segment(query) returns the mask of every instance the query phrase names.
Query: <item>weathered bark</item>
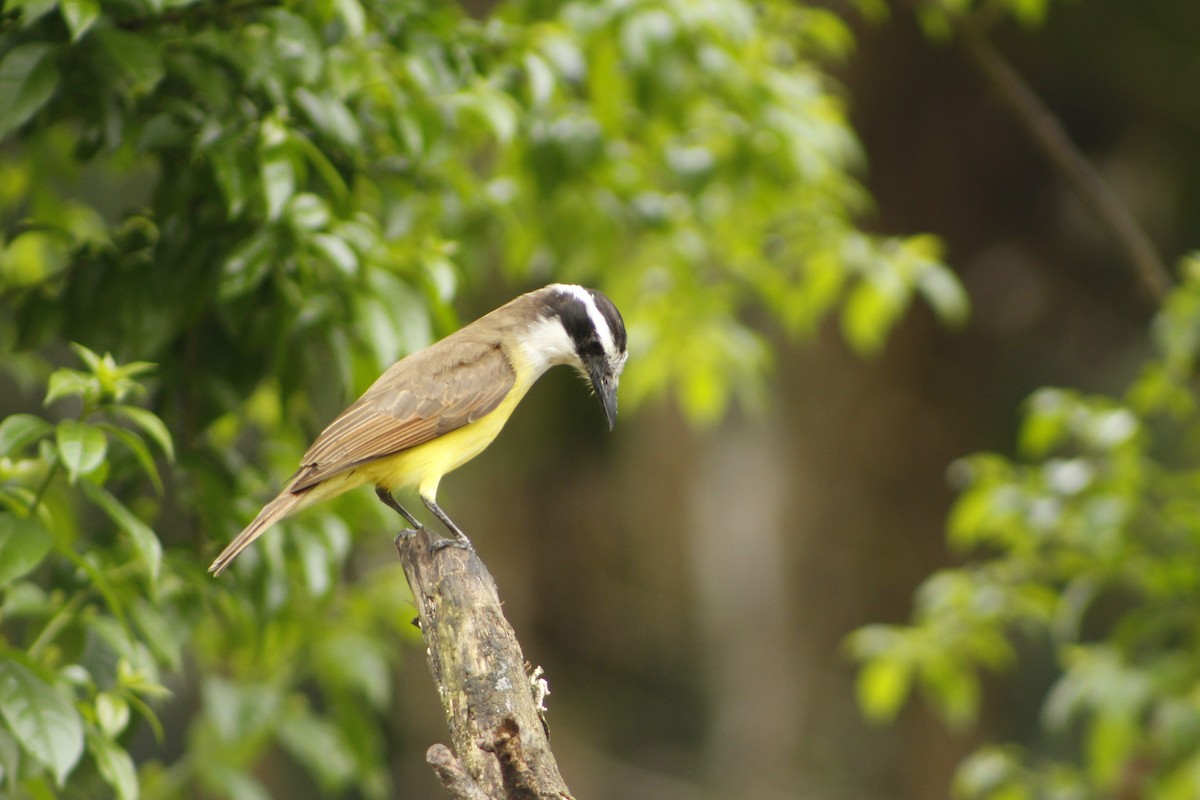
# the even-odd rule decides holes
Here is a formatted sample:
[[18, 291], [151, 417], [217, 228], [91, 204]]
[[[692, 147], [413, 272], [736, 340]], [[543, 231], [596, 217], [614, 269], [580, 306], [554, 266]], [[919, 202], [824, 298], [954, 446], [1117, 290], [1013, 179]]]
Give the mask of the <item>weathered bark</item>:
[[417, 606], [431, 672], [449, 724], [454, 753], [441, 744], [429, 748], [426, 758], [455, 800], [568, 800], [572, 797], [558, 770], [520, 645], [502, 612], [495, 582], [476, 554], [455, 546], [432, 549], [438, 538], [425, 527], [399, 536], [396, 545]]

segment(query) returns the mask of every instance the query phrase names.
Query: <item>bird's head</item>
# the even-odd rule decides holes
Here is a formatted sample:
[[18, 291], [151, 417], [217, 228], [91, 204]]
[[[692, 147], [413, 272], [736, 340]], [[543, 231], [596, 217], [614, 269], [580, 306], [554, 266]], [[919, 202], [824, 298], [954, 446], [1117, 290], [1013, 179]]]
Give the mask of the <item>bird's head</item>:
[[[601, 404], [610, 428], [614, 426], [617, 413], [617, 389], [627, 356], [627, 336], [622, 316], [610, 299], [597, 290], [569, 284], [553, 284], [537, 292], [544, 304], [545, 322], [561, 344], [555, 362], [571, 364], [588, 380]], [[565, 340], [559, 337], [558, 329], [565, 333]]]

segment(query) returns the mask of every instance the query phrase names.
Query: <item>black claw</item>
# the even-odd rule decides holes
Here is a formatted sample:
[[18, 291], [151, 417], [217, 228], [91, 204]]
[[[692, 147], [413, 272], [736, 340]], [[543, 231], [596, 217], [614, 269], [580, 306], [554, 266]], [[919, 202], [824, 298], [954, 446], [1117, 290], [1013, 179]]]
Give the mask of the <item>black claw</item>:
[[460, 538], [444, 538], [433, 542], [430, 546], [431, 552], [437, 552], [450, 547], [455, 547], [463, 549], [470, 553], [475, 553], [472, 543], [464, 536]]

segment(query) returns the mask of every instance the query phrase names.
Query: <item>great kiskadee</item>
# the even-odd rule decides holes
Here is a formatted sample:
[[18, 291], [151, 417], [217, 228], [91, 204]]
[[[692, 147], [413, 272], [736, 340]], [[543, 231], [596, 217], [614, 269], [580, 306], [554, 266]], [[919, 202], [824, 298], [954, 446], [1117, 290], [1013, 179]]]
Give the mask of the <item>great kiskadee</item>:
[[527, 391], [548, 368], [560, 364], [572, 365], [588, 380], [600, 402], [611, 430], [617, 413], [616, 391], [626, 357], [626, 333], [621, 315], [611, 301], [598, 291], [574, 285], [554, 284], [520, 296], [434, 344], [397, 362], [320, 434], [301, 459], [300, 468], [281, 491], [211, 564], [209, 571], [218, 576], [234, 558], [277, 521], [298, 510], [367, 483], [373, 484], [380, 499], [417, 528], [421, 523], [392, 497], [392, 489], [415, 488], [426, 506], [456, 538], [449, 540], [470, 548], [470, 541], [434, 500], [441, 478], [479, 454], [492, 442]]

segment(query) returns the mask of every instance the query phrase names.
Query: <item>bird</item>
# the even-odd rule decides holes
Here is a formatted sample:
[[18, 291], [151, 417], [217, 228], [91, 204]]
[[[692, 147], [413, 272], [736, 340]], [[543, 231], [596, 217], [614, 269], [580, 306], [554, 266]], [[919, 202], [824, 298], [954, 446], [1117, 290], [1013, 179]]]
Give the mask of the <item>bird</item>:
[[422, 524], [392, 496], [393, 490], [412, 489], [453, 536], [438, 543], [473, 549], [470, 540], [435, 501], [440, 479], [481, 453], [493, 441], [528, 390], [551, 366], [570, 365], [585, 378], [600, 403], [610, 431], [617, 416], [617, 386], [627, 358], [627, 337], [623, 318], [613, 302], [598, 290], [558, 282], [521, 295], [435, 343], [396, 362], [320, 433], [301, 459], [299, 469], [245, 529], [215, 558], [208, 571], [218, 577], [240, 553], [279, 520], [304, 508], [365, 484], [373, 484], [378, 498], [416, 529]]

